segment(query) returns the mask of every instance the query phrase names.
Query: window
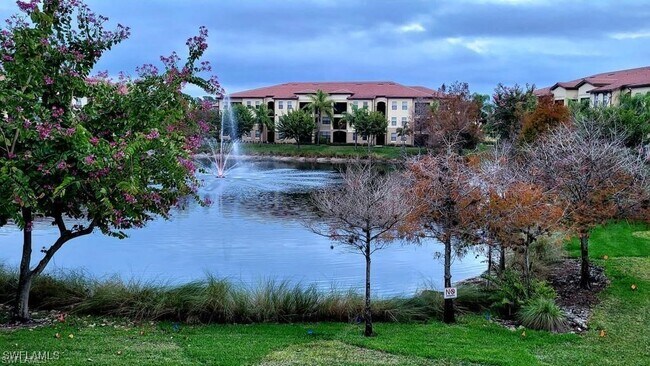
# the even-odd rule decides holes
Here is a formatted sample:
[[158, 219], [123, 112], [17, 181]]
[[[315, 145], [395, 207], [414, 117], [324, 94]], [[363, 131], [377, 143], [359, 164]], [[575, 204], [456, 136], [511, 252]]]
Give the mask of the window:
[[364, 101], [363, 104], [363, 108], [366, 108], [367, 110], [369, 103], [368, 105], [368, 101]]
[[329, 131], [320, 131], [320, 137], [321, 141], [324, 140], [328, 141], [328, 143], [331, 139], [331, 132]]
[[392, 110], [397, 110], [397, 101], [393, 101], [391, 106]]
[[293, 101], [288, 101], [287, 104], [287, 109], [293, 109], [292, 102]]
[[392, 142], [396, 142], [397, 140], [397, 133], [391, 133], [391, 140]]
[[358, 133], [354, 132], [352, 138], [353, 136], [353, 141], [357, 141], [357, 134]]
[[259, 138], [261, 134], [259, 130], [256, 130], [255, 133], [255, 137], [258, 138]]
[[407, 101], [403, 101], [402, 104], [402, 110], [408, 110], [408, 103]]
[[328, 124], [327, 125], [331, 124], [331, 121], [329, 117], [327, 116], [323, 116], [322, 119], [322, 124], [324, 125]]
[[247, 101], [246, 103], [247, 107], [251, 107], [251, 101]]
[[356, 108], [358, 108], [358, 101], [354, 101], [353, 103], [353, 107]]
[[402, 117], [401, 120], [401, 126], [404, 127], [407, 123], [407, 117]]
[[391, 126], [397, 126], [397, 117], [392, 117], [391, 120]]
[[284, 108], [284, 104], [283, 101], [279, 101], [278, 104], [278, 109], [282, 109]]
[[367, 139], [367, 136], [364, 135], [362, 139], [363, 141], [367, 141], [368, 137]]
[[604, 106], [608, 106], [609, 104], [609, 94], [603, 94], [603, 100], [602, 105]]
[[260, 101], [256, 101], [255, 104], [256, 107], [259, 107], [261, 103]]

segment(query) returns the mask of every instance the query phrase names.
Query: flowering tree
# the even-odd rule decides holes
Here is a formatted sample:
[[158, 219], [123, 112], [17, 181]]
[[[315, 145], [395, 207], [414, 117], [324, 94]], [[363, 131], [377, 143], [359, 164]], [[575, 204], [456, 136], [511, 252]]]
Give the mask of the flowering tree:
[[[76, 0], [17, 1], [23, 15], [10, 18], [0, 33], [0, 103], [3, 115], [0, 125], [0, 225], [13, 220], [23, 232], [22, 255], [14, 316], [19, 321], [30, 320], [28, 301], [32, 280], [42, 272], [59, 249], [72, 239], [89, 234], [96, 229], [107, 235], [125, 238], [124, 229], [141, 227], [155, 216], [168, 217], [171, 209], [188, 196], [199, 201], [192, 152], [199, 144], [199, 128], [186, 118], [191, 100], [180, 91], [186, 83], [196, 84], [213, 93], [221, 91], [215, 77], [207, 81], [196, 74], [210, 69], [208, 64], [199, 60], [206, 48], [207, 29], [201, 27], [200, 34], [188, 40], [189, 54], [187, 61], [179, 66], [180, 56], [161, 57], [165, 69], [161, 73], [151, 64], [138, 68], [139, 78], [133, 79], [122, 76], [115, 82], [103, 74], [90, 78], [89, 74], [101, 55], [129, 36], [129, 29], [122, 26], [113, 31], [104, 29], [108, 18], [94, 14], [82, 1]], [[36, 219], [51, 220], [59, 231], [58, 240], [43, 247], [41, 259], [32, 267], [32, 228]], [[73, 101], [85, 100], [86, 104]]]
[[648, 207], [647, 171], [642, 161], [629, 149], [624, 146], [624, 139], [620, 136], [604, 134], [606, 128], [591, 120], [579, 120], [573, 125], [562, 125], [540, 139], [533, 150], [530, 169], [534, 174], [536, 180], [555, 193], [561, 206], [565, 208], [563, 218], [567, 225], [579, 235], [581, 248], [581, 275], [580, 284], [582, 288], [590, 288], [588, 241], [591, 229], [612, 219], [631, 217], [635, 218], [644, 217]]
[[369, 336], [373, 335], [371, 306], [371, 259], [374, 252], [385, 248], [396, 238], [398, 226], [401, 225], [411, 210], [411, 206], [403, 197], [403, 181], [397, 174], [389, 174], [383, 175], [370, 164], [351, 166], [343, 175], [343, 183], [340, 187], [324, 190], [314, 195], [314, 202], [320, 215], [326, 222], [325, 228], [321, 226], [319, 222], [313, 222], [308, 225], [316, 233], [328, 237], [333, 241], [345, 246], [355, 252], [362, 254], [365, 260], [365, 297], [364, 316], [365, 326], [364, 335]]
[[[464, 158], [452, 152], [435, 156], [430, 155], [410, 162], [408, 167], [412, 180], [411, 188], [412, 196], [409, 200], [414, 204], [415, 208], [407, 219], [406, 232], [411, 239], [418, 240], [424, 237], [435, 238], [444, 245], [444, 287], [451, 287], [451, 272], [452, 250], [456, 249], [456, 253], [461, 253], [467, 244], [472, 243], [478, 239], [475, 223], [478, 222], [478, 208], [481, 197], [478, 185], [472, 184], [473, 176]], [[445, 299], [443, 319], [447, 324], [455, 321], [453, 299]]]

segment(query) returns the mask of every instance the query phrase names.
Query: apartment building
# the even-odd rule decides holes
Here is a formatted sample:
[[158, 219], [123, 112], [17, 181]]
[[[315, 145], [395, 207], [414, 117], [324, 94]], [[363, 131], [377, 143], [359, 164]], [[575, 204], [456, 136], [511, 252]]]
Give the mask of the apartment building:
[[[294, 82], [238, 92], [230, 95], [230, 103], [240, 103], [251, 108], [265, 103], [277, 122], [280, 117], [297, 108], [305, 108], [309, 103], [309, 96], [315, 94], [317, 90], [322, 90], [329, 94], [329, 98], [334, 102], [334, 113], [332, 118], [325, 116], [320, 127], [321, 140], [325, 140], [331, 143], [367, 143], [367, 139], [361, 136], [356, 136], [354, 129], [342, 120], [345, 112], [351, 112], [355, 106], [359, 108], [366, 108], [370, 111], [380, 111], [386, 116], [388, 123], [387, 133], [376, 136], [376, 145], [395, 144], [413, 144], [413, 136], [399, 136], [398, 129], [406, 125], [411, 126], [416, 108], [420, 108], [425, 104], [430, 104], [440, 95], [437, 91], [421, 86], [406, 86], [390, 81], [377, 82]], [[242, 138], [247, 141], [276, 142], [275, 131], [264, 132], [257, 127], [249, 135]]]
[[572, 102], [589, 103], [592, 107], [618, 105], [620, 94], [640, 94], [650, 92], [650, 66], [645, 67], [601, 73], [565, 82], [558, 82], [550, 87], [539, 89], [535, 92], [537, 96], [546, 95], [552, 95], [557, 103], [563, 103], [565, 106]]

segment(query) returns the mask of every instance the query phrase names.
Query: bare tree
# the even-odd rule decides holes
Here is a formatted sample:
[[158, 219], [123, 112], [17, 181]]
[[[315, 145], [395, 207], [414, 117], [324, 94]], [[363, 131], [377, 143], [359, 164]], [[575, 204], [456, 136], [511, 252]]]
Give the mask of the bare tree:
[[634, 217], [646, 211], [648, 202], [647, 195], [647, 173], [642, 161], [629, 149], [625, 147], [623, 137], [607, 134], [598, 121], [584, 119], [575, 121], [573, 125], [560, 126], [539, 140], [531, 150], [531, 169], [538, 181], [556, 193], [562, 205], [566, 207], [563, 220], [579, 235], [581, 250], [581, 275], [580, 284], [582, 288], [590, 288], [588, 245], [590, 230], [595, 226], [616, 218]]
[[[435, 156], [430, 155], [410, 162], [409, 169], [412, 180], [411, 190], [415, 207], [408, 220], [411, 224], [410, 239], [419, 240], [423, 237], [435, 238], [444, 245], [444, 287], [451, 287], [451, 272], [452, 250], [456, 248], [456, 253], [461, 253], [463, 248], [479, 239], [474, 225], [477, 221], [477, 208], [480, 202], [480, 189], [472, 183], [472, 173], [464, 158], [452, 152]], [[455, 322], [453, 300], [445, 299], [443, 321], [448, 323]]]
[[314, 193], [313, 200], [321, 218], [308, 223], [309, 228], [316, 233], [327, 237], [334, 242], [345, 246], [352, 251], [363, 255], [365, 259], [365, 294], [364, 317], [365, 325], [364, 336], [373, 335], [371, 307], [371, 258], [373, 253], [386, 247], [396, 239], [398, 227], [411, 211], [411, 207], [404, 198], [404, 180], [396, 173], [382, 174], [369, 163], [358, 163], [348, 167], [342, 176], [343, 180], [342, 185]]

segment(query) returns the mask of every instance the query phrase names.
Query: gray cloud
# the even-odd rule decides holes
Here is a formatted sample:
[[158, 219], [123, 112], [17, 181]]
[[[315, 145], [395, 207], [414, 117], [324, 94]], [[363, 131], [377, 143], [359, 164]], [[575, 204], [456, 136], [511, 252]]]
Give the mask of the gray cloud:
[[[207, 55], [225, 87], [231, 91], [296, 80], [391, 80], [434, 87], [457, 80], [467, 81], [474, 91], [489, 93], [497, 83], [533, 83], [542, 86], [595, 73], [645, 65], [650, 57], [650, 27], [645, 21], [650, 15], [650, 8], [645, 1], [600, 2], [596, 1], [480, 0], [417, 1], [371, 0], [349, 1], [338, 0], [234, 1], [88, 0], [89, 5], [99, 13], [132, 27], [132, 37], [105, 56], [97, 67], [116, 74], [119, 70], [131, 71], [140, 64], [157, 61], [159, 56], [175, 50], [183, 54], [186, 38], [195, 34], [201, 24], [210, 29], [210, 46]], [[0, 16], [5, 17], [11, 12], [4, 1], [0, 8]]]

